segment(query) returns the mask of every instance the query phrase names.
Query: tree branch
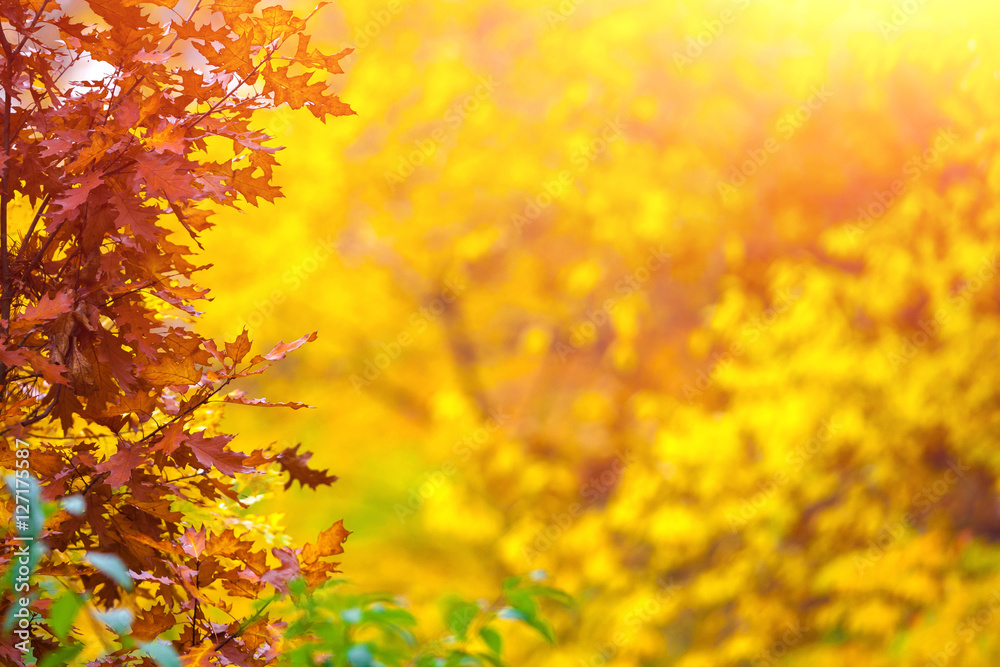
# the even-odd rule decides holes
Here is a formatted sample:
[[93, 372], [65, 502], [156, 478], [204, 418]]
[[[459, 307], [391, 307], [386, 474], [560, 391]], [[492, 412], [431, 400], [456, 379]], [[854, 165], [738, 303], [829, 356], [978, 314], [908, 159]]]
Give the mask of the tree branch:
[[15, 263], [19, 262], [22, 258], [22, 254], [32, 235], [36, 226], [52, 198], [52, 193], [47, 193], [39, 207], [23, 239], [15, 260]]

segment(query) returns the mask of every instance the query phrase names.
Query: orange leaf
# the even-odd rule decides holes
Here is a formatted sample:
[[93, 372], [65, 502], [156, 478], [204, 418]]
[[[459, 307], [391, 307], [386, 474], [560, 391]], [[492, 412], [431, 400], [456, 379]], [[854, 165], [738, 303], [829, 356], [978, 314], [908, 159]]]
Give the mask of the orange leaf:
[[201, 371], [196, 368], [193, 360], [189, 358], [175, 358], [169, 357], [156, 366], [151, 366], [145, 369], [143, 376], [150, 382], [160, 386], [193, 385], [199, 383], [202, 376]]
[[257, 355], [253, 360], [254, 364], [264, 360], [273, 361], [283, 359], [286, 353], [297, 349], [306, 343], [316, 340], [318, 332], [314, 332], [289, 343], [280, 342], [269, 352], [263, 355]]
[[51, 297], [47, 294], [42, 297], [37, 304], [27, 307], [18, 319], [20, 324], [40, 322], [54, 319], [63, 314], [71, 310], [72, 304], [72, 296], [65, 292], [58, 292], [55, 297]]
[[233, 360], [234, 364], [240, 362], [250, 350], [251, 342], [248, 337], [248, 331], [244, 328], [240, 335], [236, 339], [233, 343], [225, 343], [225, 351], [226, 355]]

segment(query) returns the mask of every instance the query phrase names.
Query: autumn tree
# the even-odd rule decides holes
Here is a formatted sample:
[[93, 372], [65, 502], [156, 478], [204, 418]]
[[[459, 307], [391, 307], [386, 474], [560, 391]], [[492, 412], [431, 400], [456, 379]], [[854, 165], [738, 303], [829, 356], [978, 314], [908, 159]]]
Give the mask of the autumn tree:
[[6, 533], [0, 551], [5, 626], [0, 653], [3, 664], [184, 665], [382, 665], [501, 664], [501, 637], [492, 626], [502, 615], [522, 621], [551, 641], [553, 632], [539, 614], [539, 598], [570, 604], [566, 595], [528, 578], [508, 578], [492, 603], [448, 599], [443, 607], [449, 634], [420, 643], [411, 632], [416, 620], [386, 595], [342, 592], [333, 575], [348, 532], [339, 520], [310, 542], [296, 547], [250, 505], [277, 487], [330, 485], [337, 477], [309, 466], [310, 454], [296, 446], [237, 451], [218, 427], [221, 403], [298, 409], [307, 406], [248, 397], [231, 383], [262, 371], [316, 337], [313, 333], [253, 355], [248, 331], [219, 343], [196, 332], [197, 305], [209, 292], [197, 286], [199, 235], [213, 227], [212, 213], [281, 196], [273, 180], [277, 149], [268, 133], [253, 126], [256, 111], [284, 106], [321, 119], [354, 113], [329, 88], [350, 48], [329, 54], [311, 46], [306, 26], [317, 10], [302, 17], [278, 5], [258, 8], [259, 0], [116, 0], [0, 2], [3, 99], [0, 204], [2, 279], [0, 354], [3, 446], [0, 457], [12, 498], [0, 510]]
[[[319, 119], [353, 113], [327, 85], [349, 49], [329, 54], [309, 46], [308, 19], [276, 5], [257, 10], [258, 0], [131, 0], [0, 2], [3, 92], [0, 215], [2, 278], [0, 357], [3, 397], [1, 466], [16, 469], [18, 440], [29, 443], [28, 471], [41, 481], [40, 502], [67, 498], [38, 534], [50, 551], [37, 565], [38, 577], [58, 577], [71, 597], [90, 590], [97, 610], [129, 609], [134, 641], [149, 641], [172, 630], [174, 647], [190, 656], [221, 656], [230, 664], [263, 665], [275, 657], [266, 613], [243, 617], [239, 599], [254, 600], [299, 576], [316, 585], [336, 570], [329, 557], [340, 553], [347, 533], [338, 521], [312, 545], [263, 549], [231, 526], [196, 528], [187, 516], [199, 509], [207, 516], [222, 503], [241, 506], [238, 479], [277, 467], [304, 485], [330, 484], [336, 477], [306, 466], [309, 455], [292, 449], [237, 453], [213, 426], [214, 402], [276, 405], [231, 391], [233, 381], [262, 371], [316, 334], [253, 356], [248, 333], [221, 343], [199, 336], [191, 322], [207, 292], [193, 282], [204, 265], [193, 256], [199, 235], [212, 227], [212, 209], [271, 201], [281, 193], [271, 182], [277, 148], [269, 135], [251, 124], [255, 111], [282, 105], [308, 110]], [[44, 658], [59, 642], [51, 631], [36, 632], [33, 655]], [[119, 643], [97, 663], [121, 665], [147, 658], [124, 658], [132, 647]], [[17, 664], [25, 656], [8, 634], [0, 648], [4, 664]], [[0, 564], [14, 563], [18, 534], [5, 537]], [[50, 601], [41, 596], [31, 603], [31, 613], [46, 616]]]

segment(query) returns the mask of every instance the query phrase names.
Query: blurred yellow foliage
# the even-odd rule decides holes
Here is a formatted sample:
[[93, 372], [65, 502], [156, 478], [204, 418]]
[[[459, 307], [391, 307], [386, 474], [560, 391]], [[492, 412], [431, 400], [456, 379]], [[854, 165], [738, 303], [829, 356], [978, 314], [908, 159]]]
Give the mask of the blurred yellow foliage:
[[275, 207], [226, 217], [205, 243], [216, 264], [204, 283], [224, 286], [207, 309], [205, 333], [231, 336], [246, 324], [261, 343], [319, 330], [319, 339], [264, 377], [255, 392], [318, 406], [309, 414], [230, 409], [225, 419], [248, 449], [266, 439], [302, 443], [342, 479], [329, 490], [295, 492], [280, 507], [293, 534], [307, 539], [339, 516], [351, 530], [343, 571], [360, 584], [406, 594], [420, 609], [445, 589], [487, 598], [498, 576], [538, 569], [585, 600], [578, 618], [563, 620], [557, 648], [543, 651], [528, 635], [512, 637], [515, 665], [994, 665], [1000, 652], [995, 612], [1000, 606], [1000, 471], [998, 378], [1000, 209], [988, 194], [999, 191], [1000, 5], [989, 2], [652, 1], [440, 2], [347, 0], [320, 13], [330, 45], [355, 44], [343, 96], [359, 114], [325, 126], [285, 111], [265, 119], [286, 146], [277, 178], [287, 197]]

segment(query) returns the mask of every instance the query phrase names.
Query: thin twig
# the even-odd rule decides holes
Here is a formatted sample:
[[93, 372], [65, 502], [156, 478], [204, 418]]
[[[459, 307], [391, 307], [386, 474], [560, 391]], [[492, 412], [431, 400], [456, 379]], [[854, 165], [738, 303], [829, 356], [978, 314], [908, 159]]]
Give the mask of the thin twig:
[[276, 598], [277, 596], [273, 597], [248, 619], [234, 632], [226, 636], [220, 643], [215, 646], [214, 650], [217, 652], [232, 640], [242, 634], [248, 626], [258, 618]]
[[32, 235], [37, 224], [41, 218], [52, 197], [52, 193], [47, 193], [39, 207], [25, 235], [22, 240], [21, 246], [18, 251], [15, 261], [16, 264], [22, 259], [22, 255]]

